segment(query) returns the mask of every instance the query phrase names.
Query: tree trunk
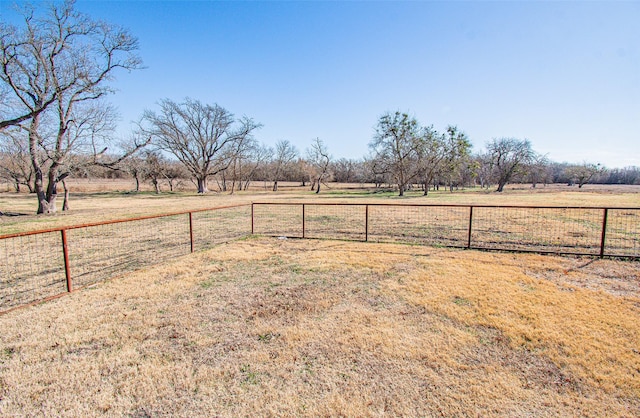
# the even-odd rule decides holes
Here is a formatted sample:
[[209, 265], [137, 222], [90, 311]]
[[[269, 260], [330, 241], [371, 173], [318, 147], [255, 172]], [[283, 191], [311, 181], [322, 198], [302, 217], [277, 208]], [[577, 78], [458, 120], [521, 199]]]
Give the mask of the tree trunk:
[[158, 179], [154, 178], [152, 178], [152, 183], [154, 186], [155, 192], [156, 194], [160, 194], [160, 189]]
[[204, 194], [208, 192], [207, 185], [207, 178], [206, 176], [202, 178], [197, 178], [197, 182], [198, 192], [200, 194]]
[[279, 181], [275, 180], [273, 186], [273, 192], [277, 192], [278, 190], [278, 182]]
[[318, 179], [317, 182], [317, 188], [315, 192], [317, 194], [319, 194], [321, 189], [321, 179]]
[[64, 191], [64, 198], [63, 202], [62, 211], [68, 211], [69, 209], [69, 191], [66, 185], [66, 184], [65, 180], [62, 180], [63, 187]]

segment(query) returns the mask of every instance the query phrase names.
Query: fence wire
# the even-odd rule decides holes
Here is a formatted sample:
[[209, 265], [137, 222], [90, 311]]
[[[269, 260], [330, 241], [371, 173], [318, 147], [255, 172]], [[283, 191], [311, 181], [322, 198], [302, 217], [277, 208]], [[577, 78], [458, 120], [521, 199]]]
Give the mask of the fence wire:
[[170, 259], [190, 252], [190, 239], [188, 214], [177, 215], [127, 222], [106, 224], [70, 230], [68, 234], [70, 265], [74, 286], [84, 287], [117, 275], [132, 271]]
[[414, 206], [376, 205], [369, 208], [369, 240], [379, 242], [396, 242], [442, 246], [461, 247], [467, 244], [469, 212], [469, 208], [460, 207]]
[[[259, 235], [408, 243], [469, 248], [612, 256], [640, 258], [640, 208], [553, 208], [444, 205], [440, 206], [369, 204], [254, 203], [256, 204], [139, 219], [65, 228], [69, 261], [69, 271], [73, 288], [83, 287], [143, 267], [157, 264], [192, 251], [210, 248], [218, 243], [246, 236], [253, 232]], [[0, 312], [67, 292], [62, 234], [62, 229], [0, 237]]]
[[222, 242], [247, 236], [251, 234], [251, 208], [248, 204], [247, 206], [226, 208], [210, 211], [193, 212], [192, 217], [194, 241], [194, 250], [201, 250], [208, 249]]
[[269, 236], [282, 236], [303, 238], [303, 206], [300, 204], [253, 204], [253, 230], [254, 234]]
[[14, 237], [10, 239], [0, 240], [0, 311], [9, 309], [66, 292], [66, 281], [60, 231]]
[[[246, 236], [251, 233], [251, 205], [239, 206], [178, 214], [65, 228], [69, 262], [68, 266], [73, 289], [84, 287], [121, 274], [167, 261], [195, 250], [209, 248], [217, 243]], [[0, 312], [67, 292], [67, 287], [62, 236], [62, 229], [0, 237]]]
[[640, 257], [640, 209], [609, 209], [607, 223], [604, 255], [615, 256]]

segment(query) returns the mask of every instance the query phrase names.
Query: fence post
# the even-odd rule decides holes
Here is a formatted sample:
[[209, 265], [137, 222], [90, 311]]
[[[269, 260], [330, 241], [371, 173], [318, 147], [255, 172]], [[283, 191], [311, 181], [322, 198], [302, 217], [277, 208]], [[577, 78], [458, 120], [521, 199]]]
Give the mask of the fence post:
[[467, 248], [471, 248], [472, 230], [473, 210], [474, 207], [470, 205], [469, 218], [468, 233]]
[[302, 204], [302, 238], [305, 238], [305, 204]]
[[254, 204], [252, 201], [251, 206], [251, 235], [254, 235]]
[[193, 225], [192, 212], [190, 212], [188, 213], [189, 217], [189, 223], [190, 243], [190, 250], [192, 254], [194, 251], [194, 246], [193, 229]]
[[368, 242], [368, 238], [369, 222], [369, 206], [368, 203], [365, 207], [365, 242]]
[[67, 237], [65, 229], [62, 229], [61, 232], [62, 243], [64, 262], [65, 274], [66, 280], [67, 292], [72, 292], [73, 290], [72, 281], [70, 271], [70, 267], [68, 247]]
[[602, 231], [601, 234], [600, 255], [601, 258], [604, 257], [605, 244], [608, 213], [608, 208], [604, 208], [603, 211]]

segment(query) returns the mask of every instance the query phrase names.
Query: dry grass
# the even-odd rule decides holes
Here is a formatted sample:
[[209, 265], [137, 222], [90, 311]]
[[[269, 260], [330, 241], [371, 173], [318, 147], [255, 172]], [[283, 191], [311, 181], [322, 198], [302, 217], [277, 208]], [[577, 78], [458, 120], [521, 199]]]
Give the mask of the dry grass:
[[0, 316], [0, 415], [115, 416], [534, 416], [640, 416], [640, 282], [637, 263], [534, 255], [501, 254], [407, 246], [308, 240], [251, 239], [224, 245], [90, 288], [58, 300]]

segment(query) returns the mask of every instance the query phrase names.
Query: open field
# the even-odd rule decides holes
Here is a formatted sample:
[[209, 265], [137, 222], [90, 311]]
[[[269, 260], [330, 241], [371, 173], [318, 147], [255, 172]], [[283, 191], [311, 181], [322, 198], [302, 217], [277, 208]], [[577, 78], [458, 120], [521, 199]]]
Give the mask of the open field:
[[289, 239], [251, 238], [223, 245], [76, 292], [67, 297], [0, 316], [0, 415], [113, 416], [556, 416], [639, 416], [640, 408], [640, 273], [635, 262], [441, 249], [418, 246]]

